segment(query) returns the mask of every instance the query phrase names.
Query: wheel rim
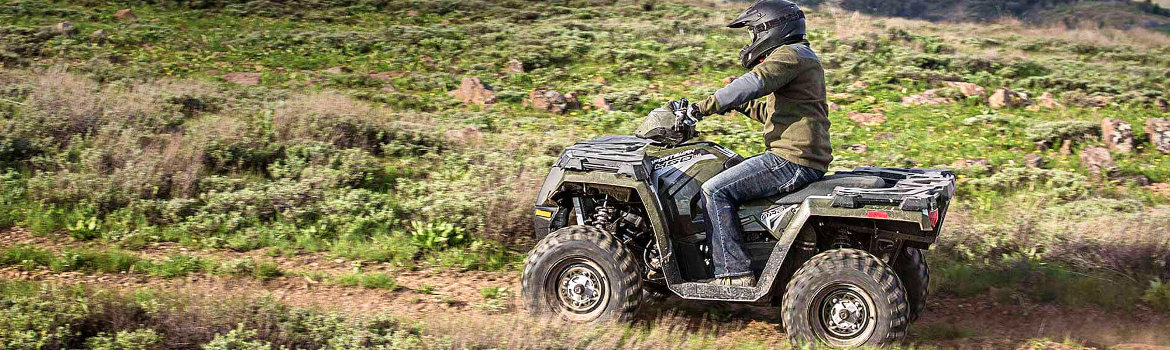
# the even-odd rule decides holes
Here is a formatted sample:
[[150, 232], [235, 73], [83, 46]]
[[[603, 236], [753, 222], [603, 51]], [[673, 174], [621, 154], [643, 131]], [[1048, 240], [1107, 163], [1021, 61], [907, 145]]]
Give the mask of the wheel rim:
[[600, 267], [591, 260], [581, 257], [567, 258], [554, 266], [546, 283], [547, 290], [552, 292], [548, 299], [551, 308], [563, 317], [572, 321], [590, 321], [596, 319], [604, 310], [609, 298], [609, 285], [608, 280]]
[[809, 319], [813, 321], [818, 334], [826, 344], [837, 346], [849, 346], [858, 345], [865, 342], [872, 333], [876, 325], [875, 307], [873, 301], [866, 292], [856, 285], [849, 283], [834, 283], [819, 290], [809, 309]]

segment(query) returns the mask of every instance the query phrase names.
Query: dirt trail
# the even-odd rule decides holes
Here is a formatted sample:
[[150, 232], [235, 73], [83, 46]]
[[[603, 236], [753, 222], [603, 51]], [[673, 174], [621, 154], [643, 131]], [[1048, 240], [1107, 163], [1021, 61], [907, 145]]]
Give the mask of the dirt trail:
[[[438, 268], [425, 268], [413, 271], [385, 264], [363, 265], [365, 271], [384, 271], [395, 276], [401, 288], [394, 291], [330, 285], [298, 276], [284, 276], [263, 282], [255, 279], [201, 274], [168, 279], [138, 274], [56, 273], [46, 270], [24, 271], [16, 267], [0, 267], [0, 279], [49, 281], [131, 289], [148, 287], [205, 296], [239, 295], [270, 296], [291, 305], [320, 308], [358, 314], [382, 312], [424, 320], [441, 315], [448, 317], [508, 317], [523, 313], [519, 298], [519, 273], [515, 271], [501, 272], [468, 271], [464, 272]], [[1099, 348], [1107, 348], [1124, 343], [1170, 345], [1170, 314], [1139, 308], [1118, 311], [1089, 307], [1071, 309], [1049, 304], [1012, 305], [997, 302], [989, 297], [962, 298], [946, 296], [932, 296], [925, 313], [911, 328], [908, 343], [944, 348], [977, 349], [1058, 348], [1057, 344], [1038, 345], [1033, 339], [1072, 340]], [[649, 303], [639, 318], [649, 321], [667, 314], [704, 328], [715, 323], [735, 323], [743, 326], [736, 329], [718, 328], [719, 337], [750, 337], [780, 344], [785, 338], [774, 307], [710, 302], [686, 302], [673, 298]], [[276, 261], [286, 271], [320, 270], [332, 275], [352, 271], [352, 262], [319, 254], [307, 254], [291, 258], [267, 257], [258, 252], [241, 252], [194, 250], [163, 243], [144, 250], [143, 255], [161, 257], [178, 252], [221, 259], [252, 257]], [[0, 247], [27, 244], [50, 250], [99, 246], [91, 243], [50, 240], [20, 231], [0, 233]], [[481, 289], [503, 287], [511, 292], [500, 308], [487, 308]]]

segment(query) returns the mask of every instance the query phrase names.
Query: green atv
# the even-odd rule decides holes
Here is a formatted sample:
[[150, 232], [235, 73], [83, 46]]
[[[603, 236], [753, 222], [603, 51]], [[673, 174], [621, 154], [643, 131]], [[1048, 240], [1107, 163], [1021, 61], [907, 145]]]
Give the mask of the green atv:
[[706, 283], [713, 275], [700, 201], [700, 184], [745, 158], [712, 142], [686, 142], [697, 134], [693, 126], [666, 109], [652, 111], [636, 136], [604, 136], [565, 148], [539, 191], [535, 208], [535, 235], [540, 239], [527, 258], [522, 278], [522, 295], [527, 308], [535, 315], [554, 316], [581, 323], [631, 319], [644, 297], [677, 295], [683, 299], [772, 304], [780, 306], [783, 323], [793, 344], [822, 343], [836, 347], [881, 346], [904, 338], [908, 326], [924, 309], [929, 276], [923, 253], [938, 237], [956, 182], [949, 170], [864, 167], [834, 173], [797, 191], [741, 203], [738, 212], [752, 268], [759, 278], [755, 287], [724, 286]]

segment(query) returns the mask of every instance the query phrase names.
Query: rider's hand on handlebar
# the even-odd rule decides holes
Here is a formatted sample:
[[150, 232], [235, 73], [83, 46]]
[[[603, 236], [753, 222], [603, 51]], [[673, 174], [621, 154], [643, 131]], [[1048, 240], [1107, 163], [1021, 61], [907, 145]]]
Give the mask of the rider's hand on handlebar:
[[702, 120], [702, 115], [699, 111], [698, 105], [690, 103], [687, 99], [683, 98], [675, 101], [670, 101], [668, 105], [677, 118], [677, 122], [680, 124], [690, 126], [694, 126], [697, 122]]

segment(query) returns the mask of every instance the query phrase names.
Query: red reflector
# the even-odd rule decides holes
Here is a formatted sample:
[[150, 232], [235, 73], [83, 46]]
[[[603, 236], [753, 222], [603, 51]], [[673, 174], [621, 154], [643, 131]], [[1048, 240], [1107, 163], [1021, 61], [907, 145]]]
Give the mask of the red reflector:
[[929, 219], [931, 223], [932, 227], [933, 226], [937, 225], [939, 218], [939, 214], [938, 210], [931, 210], [929, 213]]
[[889, 214], [887, 212], [881, 211], [867, 211], [867, 217], [874, 218], [888, 218]]

